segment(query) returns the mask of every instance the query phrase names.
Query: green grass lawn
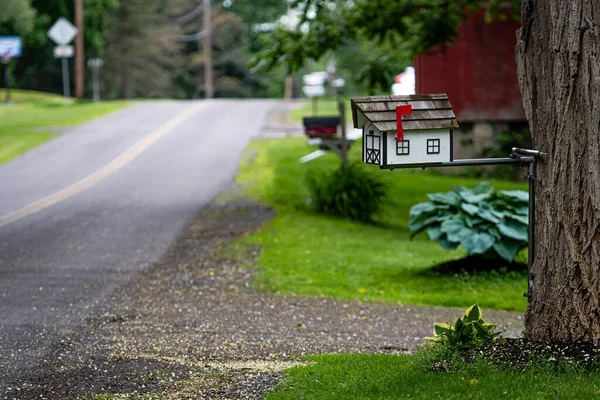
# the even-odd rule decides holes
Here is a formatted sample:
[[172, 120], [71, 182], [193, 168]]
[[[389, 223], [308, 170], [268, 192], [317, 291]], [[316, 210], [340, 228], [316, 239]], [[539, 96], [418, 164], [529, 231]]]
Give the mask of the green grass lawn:
[[[276, 207], [279, 214], [256, 233], [234, 243], [227, 251], [240, 254], [249, 246], [259, 246], [262, 250], [258, 263], [257, 287], [268, 292], [402, 303], [466, 308], [477, 302], [484, 309], [525, 310], [526, 300], [522, 295], [528, 285], [525, 272], [494, 272], [441, 276], [432, 272], [431, 267], [439, 263], [464, 257], [464, 250], [446, 251], [422, 234], [411, 240], [408, 228], [408, 211], [413, 204], [427, 200], [427, 193], [450, 190], [453, 185], [473, 186], [480, 180], [444, 175], [438, 171], [409, 169], [391, 172], [365, 165], [368, 171], [384, 180], [388, 186], [388, 197], [383, 211], [373, 226], [312, 214], [305, 203], [307, 192], [303, 183], [305, 175], [336, 169], [340, 162], [335, 155], [329, 154], [308, 164], [300, 164], [299, 158], [315, 149], [307, 147], [304, 138], [253, 142], [249, 148], [237, 179], [251, 197]], [[431, 361], [418, 354], [401, 356], [381, 355], [324, 355], [307, 357], [314, 364], [286, 369], [286, 379], [267, 399], [272, 400], [295, 399], [481, 399], [600, 399], [600, 373], [569, 370], [558, 373], [539, 364], [521, 373], [490, 366], [482, 362], [461, 366], [449, 372], [430, 372]], [[496, 189], [527, 189], [526, 183], [501, 181], [493, 181]], [[351, 160], [358, 161], [360, 157], [360, 142], [351, 149]], [[526, 262], [526, 253], [520, 253], [520, 261]]]
[[[0, 103], [0, 164], [4, 163], [43, 143], [56, 135], [56, 131], [45, 128], [71, 126], [80, 124], [97, 117], [110, 113], [129, 104], [123, 101], [115, 101], [95, 103], [86, 101], [78, 102], [71, 100], [66, 105], [63, 96], [20, 90], [11, 90], [11, 99], [15, 102], [11, 104]], [[5, 91], [0, 89], [0, 100], [4, 101]]]
[[267, 400], [302, 399], [317, 399], [321, 400], [334, 399], [379, 399], [420, 399], [424, 400], [437, 399], [457, 400], [474, 399], [540, 400], [575, 399], [579, 400], [600, 398], [600, 374], [579, 372], [563, 373], [554, 373], [542, 368], [537, 368], [524, 372], [507, 371], [479, 363], [462, 368], [458, 371], [447, 373], [424, 372], [418, 365], [418, 356], [362, 355], [327, 355], [308, 357], [314, 364], [303, 367], [296, 367], [286, 370], [287, 379], [276, 392], [268, 396]]
[[[382, 178], [388, 184], [389, 194], [385, 208], [377, 220], [377, 225], [368, 225], [311, 214], [305, 207], [306, 192], [303, 186], [304, 174], [336, 168], [340, 161], [331, 153], [308, 164], [301, 164], [298, 158], [314, 149], [305, 146], [305, 138], [292, 139], [254, 142], [250, 147], [237, 179], [238, 183], [245, 185], [250, 196], [276, 206], [279, 214], [257, 233], [238, 242], [236, 246], [260, 245], [263, 250], [259, 259], [260, 273], [255, 284], [264, 291], [273, 292], [426, 305], [466, 308], [474, 303], [479, 303], [483, 309], [525, 310], [526, 300], [522, 295], [526, 288], [526, 277], [524, 273], [482, 273], [471, 275], [439, 276], [431, 272], [430, 267], [442, 262], [463, 257], [465, 253], [461, 250], [451, 251], [444, 250], [422, 234], [410, 241], [408, 227], [408, 210], [413, 204], [426, 200], [427, 193], [449, 190], [455, 184], [473, 186], [478, 180], [445, 176], [435, 172], [418, 170], [382, 171], [373, 166], [365, 166], [369, 172]], [[526, 183], [494, 182], [496, 189], [526, 189]], [[360, 144], [356, 144], [351, 151], [351, 159], [357, 160], [360, 156]]]

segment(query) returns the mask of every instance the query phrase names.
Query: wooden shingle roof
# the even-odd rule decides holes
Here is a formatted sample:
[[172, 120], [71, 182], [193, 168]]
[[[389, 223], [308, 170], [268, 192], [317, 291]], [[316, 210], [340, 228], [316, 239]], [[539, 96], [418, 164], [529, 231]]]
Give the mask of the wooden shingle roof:
[[459, 128], [450, 103], [446, 94], [417, 94], [415, 95], [377, 96], [354, 98], [351, 101], [354, 128], [363, 128], [358, 125], [358, 110], [380, 131], [393, 131], [397, 130], [396, 121], [396, 106], [412, 104], [412, 114], [402, 116], [402, 130], [426, 130]]

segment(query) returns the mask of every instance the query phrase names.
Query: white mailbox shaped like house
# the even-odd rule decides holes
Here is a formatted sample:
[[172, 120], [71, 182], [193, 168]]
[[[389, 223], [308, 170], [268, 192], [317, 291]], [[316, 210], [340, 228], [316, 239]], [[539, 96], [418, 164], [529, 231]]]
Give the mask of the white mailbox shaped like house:
[[362, 129], [363, 145], [363, 162], [378, 165], [382, 168], [391, 169], [409, 166], [413, 167], [433, 165], [452, 161], [452, 142], [453, 128], [459, 128], [450, 103], [446, 94], [377, 96], [357, 98], [353, 98], [351, 102], [354, 128]]

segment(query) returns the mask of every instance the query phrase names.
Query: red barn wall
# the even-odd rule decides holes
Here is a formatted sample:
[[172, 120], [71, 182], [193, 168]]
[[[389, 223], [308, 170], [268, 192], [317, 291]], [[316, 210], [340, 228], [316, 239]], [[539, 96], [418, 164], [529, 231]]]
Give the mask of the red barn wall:
[[465, 21], [459, 29], [459, 35], [452, 44], [446, 44], [435, 48], [426, 54], [416, 56], [414, 64], [416, 76], [416, 92], [423, 94], [447, 93], [459, 122], [494, 121], [524, 121], [525, 117], [517, 77], [517, 69], [514, 56], [514, 50], [516, 43], [516, 32], [521, 23], [510, 20], [485, 23], [483, 12], [474, 15]]

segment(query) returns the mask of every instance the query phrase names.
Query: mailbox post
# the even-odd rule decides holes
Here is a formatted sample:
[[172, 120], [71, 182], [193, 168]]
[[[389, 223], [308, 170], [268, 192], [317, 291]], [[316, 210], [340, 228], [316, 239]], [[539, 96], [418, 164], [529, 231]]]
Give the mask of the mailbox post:
[[22, 52], [22, 41], [20, 36], [0, 36], [0, 60], [4, 66], [4, 80], [6, 92], [5, 99], [6, 104], [11, 103], [10, 88], [11, 90], [10, 79], [10, 74], [9, 67], [12, 59], [20, 57]]
[[104, 63], [103, 59], [99, 58], [95, 58], [87, 60], [87, 66], [92, 70], [93, 76], [93, 102], [100, 102], [100, 77], [99, 79], [100, 69], [103, 67]]

